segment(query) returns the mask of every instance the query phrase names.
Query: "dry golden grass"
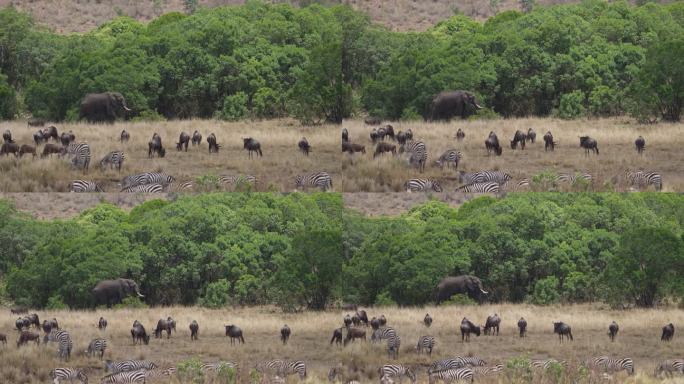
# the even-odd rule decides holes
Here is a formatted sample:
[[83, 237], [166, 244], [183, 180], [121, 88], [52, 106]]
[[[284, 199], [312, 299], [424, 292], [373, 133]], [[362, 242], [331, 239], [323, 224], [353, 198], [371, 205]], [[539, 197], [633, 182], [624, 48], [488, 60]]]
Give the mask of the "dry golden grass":
[[[564, 172], [586, 171], [592, 174], [595, 180], [590, 190], [596, 191], [629, 190], [623, 177], [626, 170], [642, 169], [661, 173], [663, 180], [663, 191], [684, 191], [684, 157], [681, 150], [684, 144], [681, 133], [684, 128], [684, 124], [660, 124], [651, 126], [637, 125], [621, 119], [579, 120], [532, 119], [520, 119], [466, 122], [457, 120], [447, 123], [390, 122], [396, 132], [412, 129], [415, 140], [424, 140], [428, 151], [428, 160], [425, 172], [421, 174], [417, 169], [408, 166], [404, 157], [386, 155], [373, 159], [373, 146], [368, 135], [372, 128], [359, 121], [348, 121], [343, 125], [350, 131], [350, 141], [366, 145], [367, 154], [345, 155], [342, 167], [341, 191], [345, 192], [368, 191], [378, 192], [403, 191], [405, 182], [410, 178], [433, 177], [441, 181], [445, 192], [453, 193], [458, 184], [458, 171], [437, 168], [435, 162], [444, 151], [453, 148], [462, 152], [463, 158], [457, 169], [470, 172], [484, 170], [500, 170], [508, 172], [514, 179], [508, 186], [511, 191], [520, 179], [529, 178], [543, 171]], [[516, 130], [527, 132], [528, 128], [533, 128], [537, 134], [536, 144], [528, 144], [525, 150], [512, 150], [509, 143]], [[496, 133], [503, 148], [503, 156], [488, 156], [484, 146], [484, 141], [491, 130]], [[579, 146], [579, 135], [588, 135], [597, 139], [600, 154], [587, 156]], [[545, 152], [542, 137], [549, 129], [560, 144], [554, 152]], [[640, 157], [636, 152], [633, 141], [642, 134], [646, 141], [646, 152]], [[466, 133], [465, 139], [459, 143], [453, 137], [459, 127]], [[560, 186], [562, 190], [568, 191], [574, 188]]]
[[[345, 311], [313, 312], [285, 314], [268, 307], [211, 310], [193, 307], [169, 307], [133, 310], [57, 311], [37, 311], [41, 319], [56, 317], [62, 328], [70, 331], [75, 345], [70, 362], [59, 362], [54, 344], [16, 348], [17, 332], [13, 329], [15, 316], [4, 309], [0, 315], [0, 332], [8, 334], [9, 344], [0, 348], [0, 383], [45, 383], [51, 368], [63, 366], [86, 368], [92, 383], [103, 374], [103, 365], [98, 358], [86, 358], [83, 353], [89, 341], [97, 337], [107, 338], [109, 347], [104, 359], [149, 359], [163, 366], [171, 366], [185, 359], [196, 357], [204, 361], [229, 360], [239, 362], [241, 382], [247, 382], [249, 371], [256, 362], [274, 358], [303, 360], [307, 363], [308, 383], [325, 382], [328, 368], [340, 362], [355, 371], [349, 375], [363, 382], [378, 382], [377, 368], [388, 361], [384, 344], [357, 342], [343, 348], [329, 344], [333, 329], [340, 326]], [[378, 308], [368, 309], [369, 316], [385, 315], [403, 339], [398, 362], [410, 365], [418, 370], [418, 383], [427, 383], [426, 367], [432, 360], [459, 355], [471, 355], [481, 357], [489, 363], [506, 362], [509, 358], [519, 356], [566, 359], [574, 366], [580, 360], [599, 355], [634, 358], [637, 378], [627, 378], [624, 373], [615, 375], [616, 382], [641, 383], [657, 382], [652, 377], [656, 362], [667, 358], [683, 358], [684, 339], [676, 334], [672, 343], [660, 342], [661, 325], [672, 322], [677, 326], [684, 323], [684, 312], [676, 309], [612, 311], [598, 305], [539, 307], [524, 305], [502, 304], [498, 305], [429, 307], [416, 309]], [[133, 346], [129, 332], [132, 322], [138, 318], [151, 334], [158, 319], [167, 316], [176, 318], [178, 331], [168, 340], [151, 338], [149, 346]], [[473, 337], [470, 343], [462, 344], [456, 329], [464, 315], [480, 324], [490, 313], [498, 313], [503, 319], [500, 336]], [[552, 321], [560, 319], [572, 325], [575, 341], [561, 344], [552, 332]], [[246, 345], [232, 347], [224, 336], [223, 324], [235, 324], [243, 328]], [[420, 335], [434, 335], [437, 342], [432, 358], [414, 352], [415, 343]], [[620, 324], [620, 332], [615, 343], [609, 343], [606, 327], [613, 319]], [[286, 322], [292, 330], [291, 342], [284, 347], [279, 340], [279, 330]], [[521, 315], [528, 320], [528, 338], [518, 338], [516, 322]], [[199, 341], [190, 342], [188, 325], [194, 319], [200, 323]], [[100, 315], [110, 322], [106, 332], [100, 332], [95, 326]], [[425, 328], [421, 321], [427, 311], [435, 319], [431, 328]], [[486, 383], [511, 382], [503, 378], [477, 381]], [[296, 377], [290, 377], [290, 382], [297, 382]]]
[[[69, 161], [56, 157], [43, 159], [26, 156], [20, 160], [3, 156], [0, 160], [0, 192], [67, 192], [69, 182], [74, 179], [94, 180], [103, 187], [106, 192], [119, 192], [118, 183], [124, 176], [143, 172], [163, 171], [175, 177], [178, 182], [190, 181], [201, 175], [227, 175], [250, 174], [258, 178], [257, 190], [294, 191], [294, 178], [297, 174], [315, 171], [327, 171], [333, 178], [334, 186], [339, 176], [339, 127], [329, 125], [313, 127], [304, 127], [287, 120], [277, 120], [258, 122], [249, 121], [230, 123], [207, 120], [187, 120], [149, 123], [118, 123], [113, 125], [57, 124], [59, 132], [72, 130], [76, 136], [76, 142], [88, 142], [91, 148], [91, 162], [89, 172], [84, 175], [80, 170], [70, 169]], [[16, 142], [20, 144], [33, 144], [32, 134], [38, 129], [27, 127], [25, 122], [2, 123], [1, 130], [10, 129]], [[123, 150], [126, 158], [122, 171], [111, 170], [101, 171], [99, 165], [101, 158], [112, 150]], [[184, 131], [191, 135], [197, 128], [203, 136], [202, 144], [198, 147], [189, 146], [188, 152], [178, 152], [175, 147], [180, 132]], [[164, 158], [148, 158], [148, 142], [155, 131], [161, 135], [166, 154]], [[261, 143], [263, 157], [250, 160], [241, 138], [252, 136]], [[212, 131], [216, 136], [221, 148], [218, 154], [209, 154], [206, 138]], [[302, 136], [306, 136], [313, 150], [308, 157], [299, 152], [297, 145]], [[126, 129], [131, 135], [129, 143], [121, 144], [119, 140], [121, 129]], [[42, 144], [37, 151], [42, 151]]]

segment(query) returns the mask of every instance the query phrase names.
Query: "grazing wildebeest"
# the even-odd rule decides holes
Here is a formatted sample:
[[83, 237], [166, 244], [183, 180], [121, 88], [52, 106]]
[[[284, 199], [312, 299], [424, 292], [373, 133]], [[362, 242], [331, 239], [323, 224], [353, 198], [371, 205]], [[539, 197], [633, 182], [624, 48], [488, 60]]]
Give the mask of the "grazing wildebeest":
[[518, 144], [520, 144], [522, 150], [525, 150], [526, 134], [519, 130], [516, 130], [516, 131], [513, 138], [510, 143], [511, 147], [511, 149], [516, 149]]
[[9, 155], [10, 153], [14, 154], [15, 157], [19, 155], [20, 148], [16, 143], [4, 142], [0, 148], [0, 155]]
[[156, 133], [154, 133], [152, 138], [148, 143], [148, 157], [152, 157], [154, 153], [157, 153], [158, 157], [162, 157], [162, 159], [165, 155], [165, 150], [162, 145], [162, 141], [160, 136]]
[[40, 343], [40, 339], [39, 334], [29, 331], [21, 331], [17, 343], [17, 347], [21, 347], [19, 346], [26, 344], [30, 341], [35, 341], [38, 346]]
[[342, 142], [344, 143], [349, 141], [349, 134], [347, 129], [345, 128], [343, 128], [342, 131]]
[[480, 331], [480, 326], [475, 326], [471, 321], [464, 317], [460, 325], [460, 329], [462, 337], [462, 342], [470, 342], [470, 333], [475, 333], [475, 335], [479, 337], [481, 332]]
[[354, 314], [351, 319], [354, 326], [359, 326], [361, 322], [360, 318], [355, 314]]
[[298, 146], [299, 150], [307, 156], [308, 156], [311, 148], [306, 138], [305, 137], [301, 137], [303, 138], [298, 142]]
[[396, 146], [385, 142], [381, 142], [377, 144], [373, 157], [375, 157], [374, 158], [385, 153], [389, 153], [396, 154]]
[[364, 123], [368, 125], [380, 125], [382, 121], [380, 118], [376, 117], [366, 117], [368, 118], [364, 119]]
[[366, 333], [365, 329], [358, 328], [354, 327], [351, 327], [347, 329], [347, 335], [344, 341], [343, 345], [346, 346], [350, 341], [354, 342], [357, 339], [361, 339], [366, 340]]
[[562, 342], [564, 337], [568, 338], [572, 341], [574, 340], [571, 331], [571, 327], [568, 325], [562, 322], [553, 322], [554, 328], [554, 333], [556, 333], [559, 335], [559, 339], [562, 344]]
[[463, 130], [460, 128], [459, 128], [456, 133], [455, 137], [459, 142], [463, 140], [465, 138], [465, 134]]
[[242, 331], [240, 328], [234, 325], [224, 325], [225, 329], [225, 336], [229, 336], [231, 345], [234, 344], [235, 340], [237, 339], [238, 344], [240, 343], [244, 344], [245, 342]]
[[177, 151], [180, 151], [184, 149], [187, 152], [188, 145], [190, 140], [190, 137], [185, 131], [181, 132], [179, 138], [179, 142], [176, 143], [176, 147]]
[[102, 330], [106, 330], [107, 326], [108, 325], [107, 320], [102, 317], [101, 316], [98, 322], [98, 329]]
[[432, 318], [429, 314], [426, 314], [423, 320], [424, 324], [426, 327], [430, 327], [432, 323], [433, 319]]
[[554, 142], [552, 133], [548, 130], [547, 132], [543, 137], [545, 145], [545, 151], [549, 150], [554, 151], [556, 143]]
[[158, 322], [154, 332], [155, 336], [155, 338], [162, 338], [162, 332], [166, 330], [168, 340], [170, 337], [171, 332], [171, 328], [167, 321], [164, 319], [160, 319]]
[[45, 125], [46, 121], [45, 119], [39, 118], [32, 118], [28, 119], [27, 123], [29, 127], [41, 126], [41, 127]]
[[588, 156], [590, 151], [594, 151], [597, 156], [599, 154], [599, 150], [597, 146], [597, 141], [594, 139], [588, 136], [581, 136], [580, 139], [580, 147], [585, 149], [585, 155], [587, 155]]
[[134, 344], [141, 342], [148, 346], [150, 337], [148, 336], [144, 327], [141, 323], [136, 320], [131, 330], [131, 333]]
[[535, 143], [536, 139], [536, 132], [531, 128], [529, 128], [527, 133], [526, 138], [527, 141], [531, 141], [531, 143]]
[[220, 146], [217, 142], [217, 141], [216, 137], [214, 133], [212, 133], [207, 137], [207, 141], [209, 146], [209, 153], [218, 153]]
[[350, 315], [348, 314], [343, 318], [343, 322], [344, 326], [348, 328], [351, 324], [352, 323], [352, 319]]
[[645, 148], [645, 139], [640, 135], [635, 141], [635, 143], [636, 149], [639, 154], [642, 154]]
[[380, 321], [378, 318], [374, 317], [370, 320], [370, 324], [373, 330], [377, 330], [380, 326]]
[[385, 326], [387, 324], [387, 320], [384, 314], [381, 314], [379, 318], [378, 318], [380, 326]]
[[176, 321], [170, 316], [168, 316], [166, 320], [169, 327], [173, 332], [176, 332]]
[[42, 130], [39, 130], [33, 134], [33, 138], [36, 145], [37, 146], [46, 141], [47, 141], [46, 138], [45, 138]]
[[[373, 144], [375, 144], [380, 138], [378, 131], [379, 130], [375, 128], [374, 127], [369, 135], [369, 136]], [[383, 137], [384, 139], [384, 134]]]
[[0, 333], [0, 342], [1, 342], [5, 345], [7, 345], [7, 337], [4, 333]]
[[41, 326], [38, 315], [34, 313], [29, 315], [25, 318], [27, 318], [29, 322], [29, 326], [33, 325], [34, 326], [39, 329]]
[[53, 329], [59, 329], [59, 326], [56, 319], [54, 318], [50, 320], [47, 319], [42, 322], [42, 327], [47, 339], [47, 334], [49, 334], [52, 330]]
[[36, 150], [34, 146], [30, 146], [30, 145], [25, 144], [21, 146], [19, 152], [19, 157], [23, 157], [23, 155], [28, 153], [32, 154], [35, 159], [36, 154]]
[[192, 136], [192, 144], [193, 146], [201, 144], [202, 136], [197, 130], [195, 130]]
[[71, 143], [75, 141], [75, 135], [70, 130], [67, 134], [67, 132], [62, 132], [60, 139], [62, 146], [66, 147]]
[[3, 138], [4, 142], [14, 143], [13, 142], [12, 135], [10, 130], [5, 130], [7, 131], [3, 132]]
[[394, 131], [393, 126], [392, 126], [388, 124], [384, 127], [385, 135], [393, 140], [396, 140]]
[[490, 331], [493, 336], [495, 330], [497, 337], [499, 334], [499, 329], [501, 320], [499, 316], [495, 313], [495, 314], [487, 317], [483, 332], [486, 335], [490, 335]]
[[346, 142], [342, 142], [342, 153], [347, 152], [351, 154], [352, 154], [356, 152], [366, 153], [364, 145]]
[[519, 332], [519, 337], [521, 337], [521, 338], [526, 336], [527, 321], [522, 317], [518, 320], [517, 326], [518, 324]]
[[368, 326], [368, 318], [367, 314], [365, 310], [357, 310], [356, 315], [362, 323], [364, 323], [365, 326]]
[[662, 329], [661, 341], [671, 341], [674, 335], [675, 330], [674, 327], [673, 323], [668, 323], [670, 324], [665, 325]]
[[343, 334], [342, 331], [343, 327], [339, 328], [338, 328], [333, 331], [333, 335], [330, 342], [331, 346], [335, 341], [336, 345], [342, 345]]
[[618, 324], [614, 321], [609, 325], [608, 330], [609, 330], [608, 334], [611, 341], [612, 342], [614, 342], [615, 339], [619, 330], [619, 328]]
[[197, 340], [198, 338], [198, 334], [199, 326], [197, 321], [195, 320], [194, 320], [190, 323], [189, 327], [191, 332], [191, 340]]
[[286, 324], [281, 328], [280, 333], [280, 338], [283, 344], [287, 344], [289, 340], [289, 338], [291, 334], [291, 330], [287, 324]]
[[15, 322], [15, 325], [16, 329], [20, 331], [24, 328], [29, 328], [30, 326], [30, 322], [27, 317], [22, 317], [24, 318], [19, 317]]
[[497, 135], [493, 132], [490, 132], [490, 133], [488, 137], [485, 141], [485, 145], [488, 155], [494, 150], [495, 154], [500, 156], [502, 153], [502, 149], [499, 143]]
[[13, 314], [21, 314], [28, 313], [29, 308], [22, 306], [18, 306], [10, 309], [10, 312]]
[[409, 141], [413, 140], [413, 134], [411, 129], [409, 128], [408, 128], [405, 134], [407, 141]]
[[397, 141], [400, 145], [404, 145], [407, 141], [407, 133], [400, 131], [399, 131], [396, 136]]
[[121, 143], [126, 142], [128, 142], [130, 138], [130, 135], [125, 129], [121, 131], [120, 137], [120, 141]]
[[256, 152], [258, 156], [263, 156], [260, 144], [258, 141], [250, 137], [246, 138], [243, 138], [243, 149], [247, 149], [249, 158], [252, 158], [252, 152]]
[[64, 153], [63, 147], [61, 147], [55, 144], [49, 143], [44, 146], [42, 153], [40, 157], [43, 158], [47, 157], [49, 155], [56, 154], [60, 155], [63, 151]]
[[43, 136], [45, 141], [49, 141], [47, 140], [52, 139], [58, 142], [60, 141], [60, 137], [58, 133], [57, 128], [54, 126], [50, 126], [43, 131]]

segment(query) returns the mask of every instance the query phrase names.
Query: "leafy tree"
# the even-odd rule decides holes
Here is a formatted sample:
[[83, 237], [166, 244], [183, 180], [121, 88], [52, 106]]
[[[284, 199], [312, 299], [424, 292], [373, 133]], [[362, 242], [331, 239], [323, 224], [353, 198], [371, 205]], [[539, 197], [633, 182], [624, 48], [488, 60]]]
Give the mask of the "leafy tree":
[[7, 83], [7, 77], [0, 72], [0, 120], [8, 119], [13, 119], [15, 116], [17, 111], [16, 102], [16, 97], [14, 89]]

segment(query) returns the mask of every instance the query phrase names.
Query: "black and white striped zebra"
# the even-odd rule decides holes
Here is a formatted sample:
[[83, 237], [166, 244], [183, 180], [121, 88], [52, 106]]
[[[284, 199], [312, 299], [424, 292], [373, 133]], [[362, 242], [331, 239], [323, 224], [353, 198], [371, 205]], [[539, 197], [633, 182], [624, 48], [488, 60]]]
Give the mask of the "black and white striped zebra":
[[113, 151], [105, 155], [100, 162], [100, 167], [103, 172], [108, 164], [110, 169], [115, 168], [120, 172], [125, 158], [124, 152], [120, 151]]
[[634, 375], [634, 361], [630, 358], [623, 358], [617, 359], [606, 356], [601, 356], [592, 360], [591, 363], [592, 367], [599, 369], [607, 373], [614, 373], [619, 371], [624, 370], [630, 375]]
[[435, 164], [439, 166], [442, 170], [445, 164], [449, 169], [453, 163], [453, 169], [457, 169], [459, 163], [462, 158], [462, 153], [454, 149], [450, 149], [445, 151], [435, 163]]
[[499, 193], [501, 189], [500, 184], [496, 182], [479, 182], [481, 183], [476, 183], [464, 185], [460, 187], [458, 187], [456, 191], [460, 192], [469, 193]]
[[153, 184], [138, 185], [125, 188], [120, 192], [133, 193], [159, 193], [163, 192], [164, 188], [161, 184], [155, 184], [157, 183]]
[[433, 372], [429, 374], [429, 383], [432, 384], [436, 382], [437, 380], [441, 380], [446, 383], [456, 382], [463, 381], [468, 381], [473, 382], [474, 378], [474, 371], [470, 368], [465, 367], [463, 368], [456, 368]]
[[121, 184], [122, 189], [129, 187], [148, 184], [160, 184], [165, 186], [175, 181], [174, 177], [164, 173], [148, 172], [127, 176], [122, 179]]
[[79, 369], [69, 368], [56, 368], [50, 371], [50, 376], [53, 380], [53, 384], [59, 384], [66, 381], [72, 382], [76, 380], [83, 384], [88, 384], [88, 379], [85, 373]]
[[146, 383], [147, 374], [146, 370], [136, 370], [134, 371], [127, 371], [115, 373], [106, 376], [101, 379], [100, 384], [123, 384], [142, 383]]
[[671, 376], [676, 373], [676, 374], [680, 374], [684, 375], [684, 359], [675, 359], [671, 360], [665, 360], [659, 363], [656, 367], [655, 372], [655, 376], [657, 377], [663, 374], [663, 373], [667, 376]]
[[470, 368], [473, 372], [475, 376], [490, 376], [499, 374], [503, 372], [504, 368], [505, 367], [501, 364], [496, 364], [498, 365], [490, 366], [478, 366]]
[[416, 192], [432, 190], [436, 192], [442, 192], [442, 188], [438, 181], [430, 178], [426, 179], [420, 178], [415, 178], [407, 181], [404, 185], [406, 192]]
[[380, 377], [389, 379], [394, 378], [399, 378], [400, 381], [404, 376], [411, 380], [412, 384], [416, 382], [416, 375], [411, 369], [411, 368], [401, 364], [386, 364], [379, 368], [378, 372]]
[[105, 372], [109, 372], [114, 373], [134, 371], [141, 370], [149, 370], [157, 368], [156, 364], [150, 361], [144, 360], [127, 360], [119, 361], [105, 360]]
[[625, 175], [626, 179], [630, 186], [635, 187], [639, 189], [648, 187], [650, 185], [654, 186], [656, 191], [662, 190], [662, 178], [660, 174], [656, 172], [652, 172], [638, 171], [635, 172], [631, 171], [626, 171]]
[[439, 360], [432, 363], [428, 369], [428, 373], [447, 370], [460, 368], [468, 366], [485, 366], [487, 362], [477, 357], [466, 357], [456, 356], [456, 357]]
[[100, 192], [105, 192], [97, 183], [93, 181], [83, 180], [74, 180], [68, 185], [69, 192], [79, 193]]
[[306, 364], [302, 361], [285, 361], [277, 359], [259, 363], [256, 367], [256, 370], [263, 373], [274, 373], [280, 376], [285, 376], [297, 373], [302, 381], [306, 376]]
[[202, 363], [200, 368], [202, 372], [209, 373], [214, 373], [219, 374], [225, 370], [232, 369], [237, 369], [237, 363], [230, 361], [219, 361], [212, 363]]
[[257, 182], [256, 177], [251, 175], [239, 175], [235, 176], [231, 175], [222, 175], [218, 177], [221, 184], [232, 185], [236, 188], [244, 185], [248, 185], [255, 186]]
[[564, 360], [548, 359], [544, 359], [542, 360], [532, 360], [531, 363], [531, 367], [537, 369], [547, 370], [551, 367], [559, 365], [566, 367], [568, 363]]
[[321, 191], [326, 191], [332, 187], [332, 179], [330, 175], [326, 172], [315, 172], [302, 175], [297, 175], [295, 178], [295, 186], [298, 190], [300, 188], [317, 187], [321, 189]]
[[66, 152], [71, 161], [73, 167], [81, 169], [85, 172], [88, 170], [90, 162], [91, 155], [90, 148], [88, 144], [84, 142], [80, 143], [72, 143], [67, 146]]
[[387, 346], [388, 358], [392, 358], [396, 360], [398, 357], [401, 344], [401, 339], [399, 335], [395, 334], [394, 336], [390, 336], [387, 340]]
[[73, 342], [68, 332], [65, 330], [52, 329], [48, 336], [48, 341], [55, 342], [58, 344], [58, 355], [60, 359], [69, 360], [73, 346]]
[[522, 178], [516, 185], [516, 190], [520, 190], [521, 189], [530, 187], [531, 182], [529, 178]]
[[99, 352], [100, 358], [102, 360], [104, 354], [107, 347], [107, 341], [104, 339], [100, 338], [96, 338], [91, 341], [86, 351], [85, 350], [86, 355], [90, 357], [95, 354]]
[[593, 182], [593, 177], [590, 173], [584, 172], [577, 172], [575, 173], [559, 173], [556, 179], [559, 182], [564, 182], [573, 185], [579, 180], [583, 180], [589, 183]]
[[419, 354], [426, 350], [430, 357], [435, 344], [435, 338], [432, 336], [421, 336], [418, 340], [418, 342], [416, 346], [416, 350]]
[[371, 338], [371, 342], [377, 342], [375, 341], [385, 340], [396, 335], [396, 331], [394, 328], [390, 327], [382, 327], [384, 328], [379, 328], [372, 333]]
[[189, 192], [193, 191], [195, 187], [195, 183], [192, 181], [184, 181], [182, 182], [177, 182], [179, 183], [174, 182], [170, 184], [166, 187], [166, 190], [170, 192]]
[[508, 173], [501, 171], [481, 171], [469, 173], [461, 171], [459, 173], [459, 182], [463, 184], [471, 184], [489, 182], [495, 182], [504, 185], [513, 178]]
[[401, 146], [399, 153], [404, 153], [405, 152], [409, 154], [409, 164], [413, 165], [418, 167], [421, 173], [424, 171], [427, 158], [427, 151], [425, 143], [421, 141], [408, 141], [406, 144]]

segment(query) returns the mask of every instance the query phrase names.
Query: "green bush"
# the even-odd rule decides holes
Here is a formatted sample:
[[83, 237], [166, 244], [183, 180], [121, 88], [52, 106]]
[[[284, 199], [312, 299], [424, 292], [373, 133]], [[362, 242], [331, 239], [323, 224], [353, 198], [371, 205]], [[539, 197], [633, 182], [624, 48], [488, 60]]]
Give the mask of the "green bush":
[[560, 300], [559, 287], [559, 283], [558, 279], [554, 276], [549, 276], [536, 282], [532, 296], [531, 300], [534, 304], [541, 305], [547, 305], [556, 303]]
[[0, 120], [7, 120], [14, 119], [17, 112], [17, 106], [16, 95], [15, 91], [7, 82], [7, 77], [0, 72]]
[[243, 92], [237, 92], [236, 94], [230, 95], [224, 98], [221, 110], [218, 116], [220, 119], [232, 121], [241, 119], [247, 116], [248, 112], [247, 105], [248, 99], [247, 95]]
[[397, 304], [390, 296], [390, 294], [386, 292], [381, 292], [377, 297], [375, 303], [375, 305], [380, 307], [387, 306], [396, 306]]
[[136, 116], [132, 118], [132, 121], [137, 122], [147, 122], [164, 121], [165, 117], [153, 110], [143, 110]]
[[229, 282], [225, 279], [221, 279], [215, 282], [214, 282], [207, 285], [204, 295], [200, 298], [199, 303], [202, 306], [210, 308], [218, 308], [225, 307], [230, 301], [230, 287]]
[[448, 300], [444, 302], [444, 305], [455, 305], [459, 306], [472, 305], [477, 305], [478, 303], [467, 295], [463, 294], [458, 294], [454, 295]]
[[582, 91], [577, 90], [570, 93], [562, 95], [560, 99], [560, 103], [558, 112], [558, 116], [565, 119], [570, 119], [577, 118], [583, 116], [585, 112], [584, 105], [584, 95]]
[[59, 295], [54, 295], [49, 298], [45, 308], [48, 310], [65, 310], [70, 308], [64, 303]]
[[144, 309], [150, 307], [138, 297], [134, 296], [128, 296], [122, 300], [122, 303], [114, 305], [114, 309]]

